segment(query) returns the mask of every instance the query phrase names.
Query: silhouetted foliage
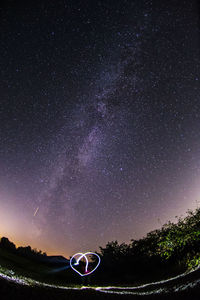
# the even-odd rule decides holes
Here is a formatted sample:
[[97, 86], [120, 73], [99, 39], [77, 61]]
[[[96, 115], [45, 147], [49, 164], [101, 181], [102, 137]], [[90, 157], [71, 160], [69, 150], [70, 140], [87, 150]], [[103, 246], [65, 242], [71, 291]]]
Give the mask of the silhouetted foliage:
[[33, 249], [29, 246], [24, 247], [20, 247], [16, 248], [15, 244], [12, 242], [10, 242], [8, 238], [4, 237], [2, 237], [0, 241], [0, 248], [3, 249], [4, 249], [10, 252], [13, 252], [22, 256], [34, 259], [35, 258], [39, 258], [47, 256], [46, 253], [42, 253], [41, 250]]
[[4, 237], [2, 237], [0, 241], [0, 248], [5, 249], [9, 251], [14, 252], [16, 251], [16, 247], [14, 243], [10, 242], [8, 238]]
[[[138, 240], [131, 239], [130, 244], [123, 243], [119, 244], [117, 240], [109, 242], [105, 247], [99, 247], [100, 251], [96, 253], [101, 257], [101, 263], [99, 267], [92, 276], [93, 283], [125, 283], [142, 282], [157, 279], [165, 278], [182, 273], [182, 272], [193, 269], [200, 265], [200, 208], [193, 212], [189, 210], [186, 217], [177, 219], [177, 224], [170, 222], [163, 225], [161, 229], [149, 232], [145, 237]], [[51, 265], [55, 261], [55, 265], [62, 264], [66, 267], [70, 262], [63, 257], [56, 257], [56, 262], [54, 257], [48, 257], [46, 254], [31, 248], [30, 246], [18, 248], [11, 242], [7, 238], [3, 237], [0, 242], [0, 248], [10, 251], [22, 256], [27, 257], [33, 260], [42, 260]], [[92, 257], [94, 267], [98, 261], [98, 257]], [[72, 282], [78, 280], [75, 274], [70, 276]], [[63, 278], [67, 275], [63, 272]], [[81, 262], [79, 267], [81, 268]]]
[[97, 273], [99, 280], [106, 281], [106, 277], [116, 282], [121, 281], [127, 282], [135, 280], [143, 279], [144, 280], [150, 277], [160, 278], [160, 276], [167, 277], [174, 274], [178, 274], [197, 267], [200, 263], [200, 209], [196, 209], [194, 212], [189, 210], [187, 215], [184, 219], [179, 218], [176, 224], [169, 222], [160, 229], [149, 232], [146, 237], [138, 240], [132, 239], [130, 244], [121, 243], [121, 245], [116, 241], [108, 242], [105, 248], [100, 247], [100, 253], [96, 252], [102, 259], [101, 267]]

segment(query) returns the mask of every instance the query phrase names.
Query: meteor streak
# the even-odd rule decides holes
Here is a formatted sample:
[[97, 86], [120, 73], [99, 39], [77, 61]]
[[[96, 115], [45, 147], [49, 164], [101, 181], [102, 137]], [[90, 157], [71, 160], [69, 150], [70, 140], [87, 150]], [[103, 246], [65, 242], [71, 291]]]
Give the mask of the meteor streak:
[[39, 208], [38, 206], [35, 211], [34, 216], [35, 217], [38, 212]]

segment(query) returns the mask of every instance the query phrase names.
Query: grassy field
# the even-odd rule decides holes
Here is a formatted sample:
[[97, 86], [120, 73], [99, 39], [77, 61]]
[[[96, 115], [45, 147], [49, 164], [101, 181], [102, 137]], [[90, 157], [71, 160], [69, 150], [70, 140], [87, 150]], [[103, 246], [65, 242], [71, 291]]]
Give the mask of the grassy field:
[[18, 255], [14, 254], [0, 248], [0, 268], [3, 268], [5, 273], [5, 268], [9, 272], [15, 276], [19, 277], [21, 276], [30, 278], [34, 280], [51, 284], [56, 284], [65, 285], [66, 283], [70, 284], [71, 279], [77, 281], [77, 284], [81, 284], [80, 278], [69, 268], [66, 270], [59, 272], [54, 272], [53, 268], [43, 263], [37, 262], [31, 260]]
[[[60, 299], [82, 299], [83, 297], [87, 297], [87, 299], [175, 299], [200, 300], [200, 269], [190, 273], [179, 276], [172, 280], [149, 284], [138, 287], [135, 285], [131, 287], [122, 287], [120, 288], [116, 286], [111, 288], [104, 286], [100, 288], [92, 284], [87, 287], [84, 287], [80, 276], [78, 275], [72, 270], [70, 268], [63, 272], [52, 273], [52, 268], [42, 263], [32, 261], [28, 259], [6, 251], [7, 250], [0, 249], [0, 299]], [[70, 284], [72, 278], [77, 280], [77, 283]]]
[[200, 287], [198, 286], [191, 288], [186, 289], [186, 290], [174, 293], [175, 292], [170, 292], [166, 294], [161, 294], [145, 295], [141, 295], [109, 294], [100, 292], [92, 289], [72, 290], [66, 290], [36, 286], [25, 286], [21, 285], [5, 280], [0, 279], [0, 299], [10, 299], [8, 300], [17, 299], [30, 299], [28, 300], [37, 299], [44, 300], [46, 299], [51, 300], [56, 299], [62, 300], [67, 299], [71, 300], [76, 299], [84, 299], [84, 298], [88, 300], [93, 299], [125, 299], [143, 299], [154, 300], [158, 299], [163, 300], [199, 300], [200, 296]]

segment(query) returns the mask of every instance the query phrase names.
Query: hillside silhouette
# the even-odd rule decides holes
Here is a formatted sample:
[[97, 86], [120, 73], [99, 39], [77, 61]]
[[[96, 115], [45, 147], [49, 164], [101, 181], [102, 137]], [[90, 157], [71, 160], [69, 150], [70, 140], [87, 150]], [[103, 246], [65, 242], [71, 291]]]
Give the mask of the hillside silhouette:
[[[101, 257], [101, 263], [98, 269], [90, 275], [90, 284], [103, 284], [107, 285], [112, 284], [118, 285], [137, 284], [169, 278], [196, 268], [200, 265], [200, 207], [194, 211], [188, 210], [186, 218], [179, 218], [176, 223], [169, 222], [161, 227], [163, 228], [149, 232], [145, 237], [138, 240], [131, 239], [129, 244], [124, 243], [120, 244], [116, 241], [108, 242], [105, 247], [99, 247], [99, 251], [95, 252]], [[14, 272], [22, 274], [38, 280], [60, 284], [82, 284], [80, 276], [73, 271], [69, 265], [69, 259], [62, 256], [49, 256], [40, 250], [33, 249], [29, 246], [23, 247], [18, 247], [6, 237], [2, 237], [0, 241], [0, 265], [4, 267], [11, 268]], [[96, 261], [94, 256], [93, 263], [95, 267]]]

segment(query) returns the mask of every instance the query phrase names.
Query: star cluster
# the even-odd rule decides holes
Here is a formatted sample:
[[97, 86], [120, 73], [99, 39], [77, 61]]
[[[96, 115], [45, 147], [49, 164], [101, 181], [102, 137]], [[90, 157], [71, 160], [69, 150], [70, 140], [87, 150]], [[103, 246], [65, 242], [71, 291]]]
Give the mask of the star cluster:
[[107, 242], [113, 240], [128, 242], [141, 237], [151, 230], [158, 228], [166, 222], [186, 213], [187, 209], [194, 209], [200, 196], [199, 184], [200, 174], [200, 134], [199, 37], [197, 1], [136, 1], [43, 1], [39, 2], [19, 3], [9, 2], [1, 7], [1, 31], [2, 37], [0, 79], [1, 102], [0, 117], [0, 201], [1, 235], [6, 235], [20, 244], [29, 244], [50, 253], [61, 253], [71, 255], [78, 251], [94, 251]]

